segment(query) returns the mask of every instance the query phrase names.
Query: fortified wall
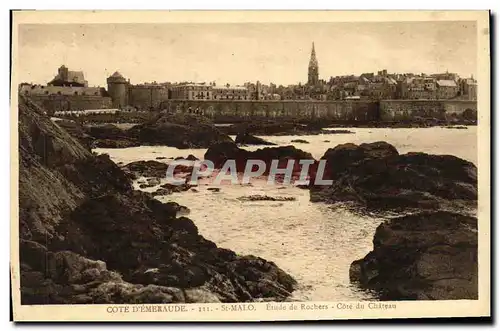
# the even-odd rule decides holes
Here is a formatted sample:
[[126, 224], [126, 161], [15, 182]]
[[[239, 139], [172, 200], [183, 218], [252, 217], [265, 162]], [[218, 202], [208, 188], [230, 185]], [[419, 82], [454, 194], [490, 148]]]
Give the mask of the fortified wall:
[[168, 89], [161, 86], [135, 85], [128, 85], [128, 105], [136, 108], [139, 110], [143, 110], [158, 109], [162, 101], [168, 100]]
[[244, 119], [269, 118], [314, 119], [336, 120], [343, 121], [371, 121], [379, 119], [378, 110], [378, 102], [368, 101], [322, 101], [300, 100], [268, 100], [262, 101], [248, 100], [169, 100], [161, 103], [160, 108], [169, 112], [190, 112], [202, 114], [213, 119], [215, 122], [224, 122]]
[[467, 110], [477, 112], [477, 101], [461, 100], [383, 100], [379, 102], [380, 112], [380, 121], [412, 120], [418, 117], [423, 118], [431, 118], [446, 119], [454, 117], [461, 116], [463, 112]]
[[244, 100], [167, 100], [160, 103], [160, 109], [172, 112], [190, 112], [202, 114], [218, 122], [224, 122], [242, 120], [252, 118], [273, 118], [308, 119], [322, 119], [330, 121], [354, 121], [358, 122], [379, 121], [403, 121], [419, 118], [428, 118], [445, 119], [461, 115], [466, 110], [477, 112], [477, 102], [464, 100], [397, 100], [363, 101], [346, 100], [338, 101], [288, 100], [272, 100], [258, 101], [252, 100], [248, 101]]
[[112, 108], [112, 101], [110, 97], [90, 95], [73, 95], [75, 96], [67, 95], [31, 95], [30, 98], [35, 102], [39, 104], [49, 111], [51, 112], [62, 111], [88, 110]]

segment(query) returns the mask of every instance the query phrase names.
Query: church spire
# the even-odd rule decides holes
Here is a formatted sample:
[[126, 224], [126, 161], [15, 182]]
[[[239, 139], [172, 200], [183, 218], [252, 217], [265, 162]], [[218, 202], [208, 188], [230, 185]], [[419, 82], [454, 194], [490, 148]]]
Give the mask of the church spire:
[[318, 63], [316, 57], [315, 46], [313, 41], [312, 43], [312, 47], [310, 59], [309, 66], [318, 66]]
[[308, 70], [308, 84], [311, 85], [317, 85], [319, 79], [318, 66], [318, 62], [316, 58], [315, 46], [313, 41], [312, 46], [311, 54], [310, 58]]

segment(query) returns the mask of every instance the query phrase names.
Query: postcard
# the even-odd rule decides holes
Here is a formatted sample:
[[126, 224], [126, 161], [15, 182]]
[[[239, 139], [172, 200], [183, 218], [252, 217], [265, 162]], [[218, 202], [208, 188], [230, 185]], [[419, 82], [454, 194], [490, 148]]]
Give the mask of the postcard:
[[490, 30], [489, 11], [33, 11], [14, 11], [12, 16], [11, 195], [11, 266], [14, 321], [275, 321], [388, 319], [444, 317], [490, 317]]

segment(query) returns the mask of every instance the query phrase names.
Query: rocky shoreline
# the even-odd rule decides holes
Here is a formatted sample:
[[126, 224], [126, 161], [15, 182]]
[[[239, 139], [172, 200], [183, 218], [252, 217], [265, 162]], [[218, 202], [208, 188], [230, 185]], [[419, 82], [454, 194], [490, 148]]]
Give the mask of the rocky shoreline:
[[349, 272], [351, 282], [357, 283], [361, 286], [378, 292], [381, 300], [454, 300], [463, 299], [478, 300], [478, 257], [477, 218], [444, 211], [436, 211], [405, 216], [389, 220], [383, 223], [377, 228], [373, 241], [373, 250], [363, 258], [352, 263]]
[[[477, 299], [477, 217], [471, 216], [477, 208], [477, 167], [472, 163], [453, 156], [418, 153], [399, 154], [395, 147], [385, 142], [376, 142], [362, 145], [345, 144], [329, 149], [322, 158], [326, 163], [323, 179], [333, 180], [333, 185], [321, 186], [314, 184], [317, 162], [311, 166], [309, 174], [312, 182], [304, 188], [309, 189], [311, 202], [336, 203], [348, 203], [357, 210], [376, 211], [381, 215], [391, 212], [396, 212], [407, 216], [391, 219], [379, 226], [373, 240], [374, 248], [365, 258], [353, 262], [349, 271], [352, 282], [364, 288], [378, 291], [381, 300]], [[292, 159], [313, 159], [310, 155], [292, 146], [270, 147], [251, 152], [243, 150], [233, 145], [225, 143], [213, 146], [207, 151], [205, 158], [214, 162], [218, 168], [228, 159], [235, 159], [239, 171], [243, 171], [246, 159], [260, 159], [268, 165], [273, 158], [285, 161]], [[294, 169], [294, 175], [298, 176], [299, 169]]]
[[435, 119], [417, 119], [410, 121], [375, 121], [369, 122], [347, 121], [309, 120], [310, 121], [287, 119], [278, 120], [268, 119], [263, 119], [234, 123], [223, 126], [217, 126], [208, 118], [195, 114], [167, 113], [159, 112], [149, 115], [139, 122], [135, 122], [133, 126], [127, 129], [123, 129], [114, 124], [103, 122], [87, 121], [83, 118], [63, 119], [56, 120], [59, 125], [82, 139], [82, 142], [94, 148], [122, 148], [135, 147], [143, 145], [156, 146], [169, 146], [181, 149], [194, 148], [208, 148], [214, 144], [233, 141], [229, 136], [236, 136], [236, 143], [242, 145], [276, 145], [256, 136], [281, 136], [290, 135], [294, 136], [313, 135], [354, 134], [354, 132], [343, 128], [414, 128], [441, 127], [449, 129], [467, 129], [467, 125], [477, 125], [477, 121], [473, 118], [455, 118], [447, 120]]
[[[373, 240], [373, 250], [363, 258], [352, 263], [349, 272], [351, 281], [361, 287], [377, 291], [381, 300], [477, 299], [477, 219], [474, 215], [477, 208], [477, 167], [472, 163], [450, 155], [433, 155], [422, 153], [400, 154], [395, 147], [383, 141], [366, 144], [344, 144], [328, 149], [321, 159], [327, 161], [323, 179], [333, 180], [333, 184], [326, 187], [313, 185], [319, 160], [314, 160], [311, 154], [291, 146], [277, 146], [248, 151], [237, 145], [273, 145], [254, 135], [306, 135], [333, 133], [322, 128], [326, 123], [308, 123], [263, 121], [216, 128], [209, 120], [192, 114], [163, 115], [125, 131], [113, 126], [103, 126], [99, 129], [82, 127], [77, 124], [58, 123], [83, 145], [90, 147], [127, 147], [143, 145], [166, 145], [179, 148], [208, 147], [204, 158], [213, 162], [218, 169], [227, 159], [235, 159], [238, 172], [243, 172], [247, 159], [260, 159], [268, 165], [277, 158], [282, 169], [290, 159], [313, 159], [308, 175], [312, 184], [300, 187], [309, 190], [311, 202], [346, 205], [361, 212], [375, 212], [387, 219], [378, 227]], [[131, 293], [119, 294], [120, 300], [148, 292], [147, 286], [165, 286], [157, 291], [176, 299], [193, 300], [186, 292], [188, 288], [203, 297], [223, 301], [267, 299], [286, 300], [297, 283], [274, 264], [254, 257], [239, 257], [233, 252], [217, 248], [197, 234], [196, 226], [187, 218], [177, 216], [181, 206], [161, 204], [150, 196], [190, 190], [191, 186], [176, 188], [163, 185], [151, 194], [132, 191], [129, 184], [118, 189], [120, 195], [110, 198], [108, 184], [98, 188], [92, 185], [90, 202], [86, 191], [84, 202], [73, 202], [64, 208], [73, 210], [65, 231], [76, 232], [75, 238], [57, 228], [53, 236], [76, 245], [78, 249], [71, 246], [70, 251], [80, 256], [71, 258], [79, 261], [83, 258], [103, 259], [108, 265], [96, 267], [104, 276], [93, 281], [122, 283], [121, 288], [129, 288]], [[141, 260], [124, 268], [125, 261], [115, 261], [108, 247], [95, 248], [104, 242], [81, 247], [81, 242], [96, 234], [82, 225], [86, 219], [105, 219], [96, 227], [100, 230], [121, 229], [115, 222], [125, 217], [149, 224], [140, 229], [132, 228], [133, 233], [148, 233], [141, 242], [126, 235], [121, 245], [128, 241], [139, 247], [149, 247], [153, 241], [167, 253], [148, 252], [145, 257], [136, 249], [131, 249], [126, 261]], [[119, 169], [104, 156], [94, 157], [98, 169], [105, 167], [112, 175], [98, 173], [108, 180], [118, 177], [129, 183], [131, 179], [141, 177], [162, 178], [168, 165], [158, 161], [139, 161], [130, 163]], [[466, 129], [465, 125], [475, 125], [474, 120], [452, 121], [423, 120], [411, 123], [330, 123], [329, 127], [378, 127], [407, 128], [440, 126], [451, 129]], [[80, 179], [96, 175], [90, 170], [70, 162], [73, 169], [61, 172]], [[257, 195], [238, 198], [242, 201], [288, 201], [293, 199]], [[185, 246], [172, 246], [169, 239], [157, 237], [158, 231], [169, 233]], [[187, 257], [185, 251], [202, 251], [195, 260]], [[108, 275], [108, 267], [121, 273], [120, 279]], [[159, 181], [141, 183], [145, 187], [159, 186]], [[45, 247], [55, 257], [59, 250], [52, 247]], [[112, 205], [113, 215], [101, 208]], [[403, 215], [395, 218], [387, 217], [388, 212]], [[189, 173], [193, 168], [186, 167], [178, 171]], [[147, 211], [137, 201], [146, 201]], [[338, 130], [338, 134], [349, 134], [348, 130]], [[183, 297], [177, 292], [171, 288], [182, 289]], [[87, 295], [95, 301], [95, 295], [86, 291]], [[301, 168], [292, 171], [297, 178]], [[167, 221], [158, 215], [168, 213]], [[237, 135], [236, 143], [228, 135]], [[56, 153], [64, 155], [64, 147]], [[179, 279], [189, 279], [186, 284]]]
[[146, 193], [133, 190], [130, 177], [105, 155], [96, 156], [85, 146], [49, 119], [40, 108], [27, 98], [19, 96], [19, 203], [21, 295], [22, 304], [140, 303], [205, 302], [242, 302], [264, 300], [284, 301], [296, 287], [296, 281], [272, 262], [253, 256], [240, 256], [231, 250], [220, 248], [200, 235], [194, 223], [186, 217], [178, 217], [179, 206], [173, 203], [163, 204]]

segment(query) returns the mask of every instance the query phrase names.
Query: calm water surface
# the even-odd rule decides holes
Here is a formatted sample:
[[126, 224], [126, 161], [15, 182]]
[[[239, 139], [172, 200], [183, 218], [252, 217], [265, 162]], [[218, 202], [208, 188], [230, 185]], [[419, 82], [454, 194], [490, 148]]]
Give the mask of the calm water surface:
[[[206, 190], [214, 185], [202, 184], [196, 190], [157, 198], [163, 201], [174, 201], [191, 209], [190, 218], [194, 220], [202, 235], [219, 245], [233, 250], [240, 254], [253, 254], [275, 262], [280, 267], [295, 277], [299, 283], [299, 288], [294, 294], [294, 299], [322, 301], [361, 300], [375, 299], [372, 294], [350, 285], [348, 272], [351, 262], [365, 256], [372, 248], [373, 233], [383, 219], [354, 214], [342, 207], [309, 202], [309, 191], [287, 186], [272, 186], [256, 183], [252, 186], [232, 185], [222, 185], [219, 193]], [[409, 129], [382, 129], [352, 128], [353, 134], [329, 134], [299, 137], [310, 144], [290, 143], [297, 136], [261, 136], [266, 140], [282, 145], [292, 145], [309, 152], [316, 158], [320, 158], [327, 149], [342, 143], [352, 142], [356, 144], [379, 141], [386, 141], [394, 145], [400, 153], [417, 152], [454, 155], [477, 164], [477, 127], [470, 127], [466, 130], [435, 128]], [[206, 149], [190, 149], [180, 150], [172, 147], [143, 146], [125, 149], [95, 149], [100, 153], [108, 153], [114, 161], [126, 163], [139, 160], [153, 160], [159, 157], [176, 157], [191, 154], [202, 159]], [[297, 201], [275, 202], [266, 201], [256, 202], [242, 202], [236, 198], [253, 194], [294, 197]], [[252, 151], [263, 146], [251, 146], [246, 148]], [[146, 190], [154, 191], [157, 187]]]

